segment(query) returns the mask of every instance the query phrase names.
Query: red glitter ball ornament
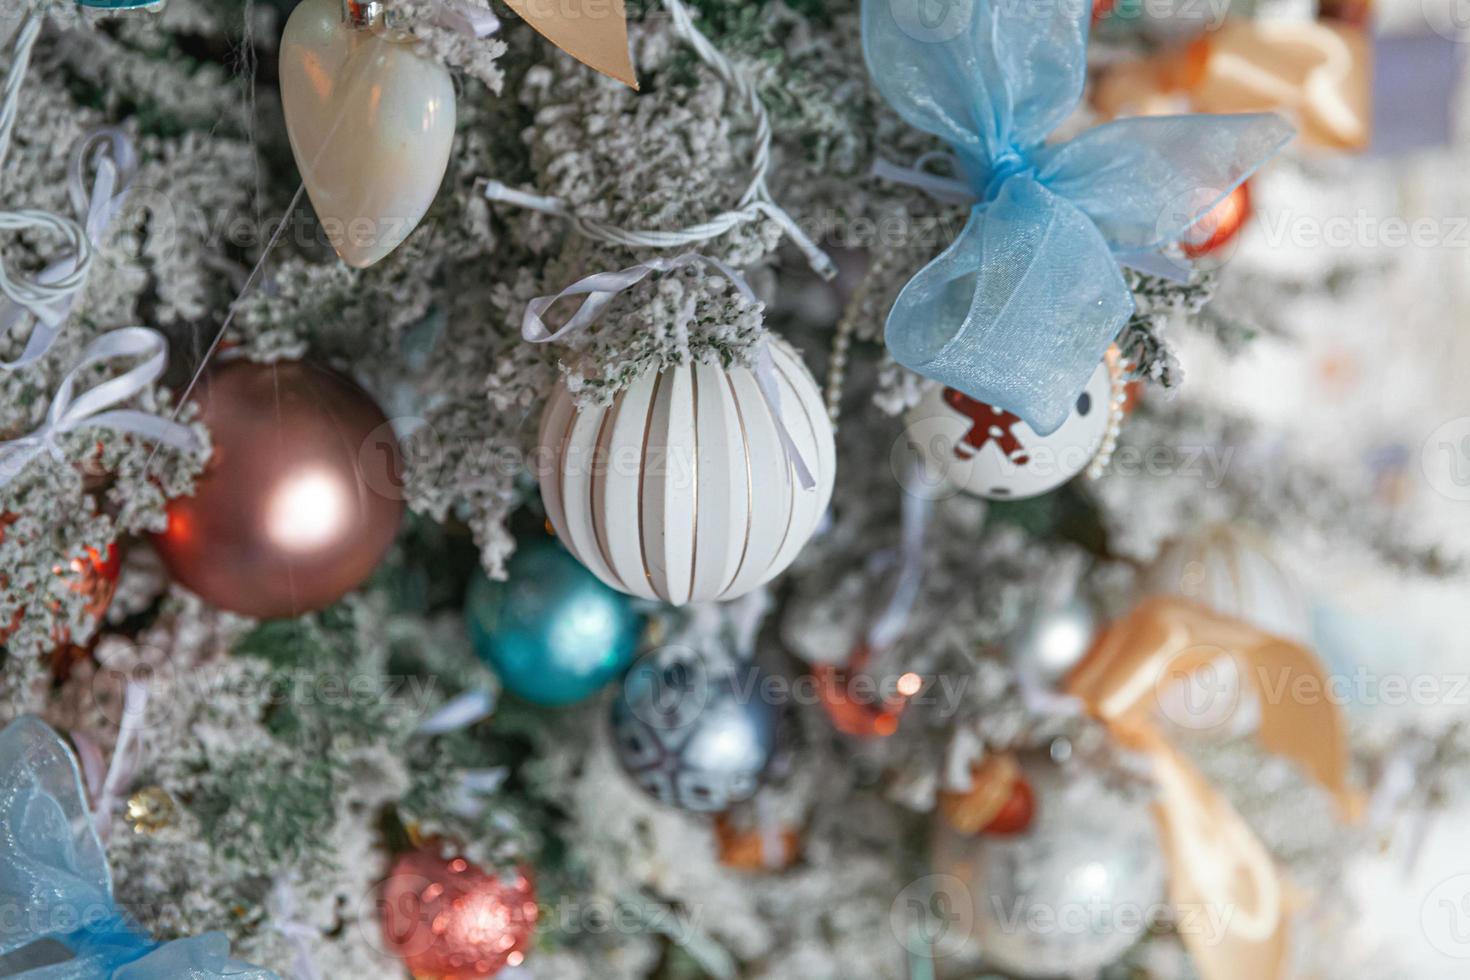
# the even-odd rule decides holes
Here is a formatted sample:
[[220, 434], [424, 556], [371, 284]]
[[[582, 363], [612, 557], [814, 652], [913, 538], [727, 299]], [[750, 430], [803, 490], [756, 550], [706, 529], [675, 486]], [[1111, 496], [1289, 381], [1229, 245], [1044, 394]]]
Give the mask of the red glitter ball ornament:
[[538, 915], [534, 885], [528, 870], [521, 869], [504, 876], [488, 873], [461, 857], [444, 857], [439, 844], [431, 841], [421, 849], [398, 858], [380, 889], [381, 926], [387, 948], [401, 959], [413, 975], [441, 980], [475, 980], [492, 976], [506, 966], [520, 966], [531, 944]]

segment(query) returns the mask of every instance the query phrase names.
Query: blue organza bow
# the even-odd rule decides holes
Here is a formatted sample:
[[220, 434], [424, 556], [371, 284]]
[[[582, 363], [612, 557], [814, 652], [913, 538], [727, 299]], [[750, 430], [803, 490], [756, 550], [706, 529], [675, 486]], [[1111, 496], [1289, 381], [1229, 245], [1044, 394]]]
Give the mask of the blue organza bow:
[[1043, 435], [1058, 428], [1135, 306], [1118, 266], [1119, 257], [1155, 252], [1180, 237], [1292, 137], [1292, 127], [1274, 115], [1152, 117], [1112, 121], [1063, 144], [1042, 143], [1073, 110], [1082, 95], [1091, 3], [1077, 0], [863, 0], [863, 38], [869, 70], [882, 94], [908, 122], [949, 142], [977, 201], [959, 238], [906, 285], [889, 316], [885, 335], [890, 350], [899, 363], [979, 400], [1012, 411]]
[[117, 907], [112, 894], [111, 874], [85, 803], [78, 768], [67, 746], [54, 731], [35, 718], [23, 717], [0, 732], [0, 976], [44, 980], [277, 980], [274, 973], [230, 960], [227, 938], [217, 933], [160, 944], [152, 940]]

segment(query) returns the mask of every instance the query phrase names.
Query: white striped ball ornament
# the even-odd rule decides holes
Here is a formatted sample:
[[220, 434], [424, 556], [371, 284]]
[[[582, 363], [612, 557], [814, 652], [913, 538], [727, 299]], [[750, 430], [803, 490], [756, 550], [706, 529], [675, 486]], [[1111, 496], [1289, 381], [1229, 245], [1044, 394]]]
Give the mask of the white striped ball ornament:
[[543, 502], [557, 534], [572, 553], [607, 585], [632, 595], [676, 604], [738, 598], [765, 583], [787, 568], [815, 530], [830, 501], [834, 485], [835, 449], [832, 428], [815, 380], [791, 347], [773, 340], [770, 347], [785, 423], [817, 484], [805, 490], [780, 441], [775, 414], [761, 392], [753, 369], [696, 363], [647, 372], [603, 407], [579, 408], [564, 385], [559, 385], [542, 415], [537, 461]]

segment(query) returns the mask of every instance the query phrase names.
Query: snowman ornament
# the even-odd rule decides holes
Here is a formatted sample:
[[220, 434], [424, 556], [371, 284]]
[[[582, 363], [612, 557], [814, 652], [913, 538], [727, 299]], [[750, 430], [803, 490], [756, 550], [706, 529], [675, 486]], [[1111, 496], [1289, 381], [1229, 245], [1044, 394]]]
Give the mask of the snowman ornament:
[[984, 498], [1000, 500], [1026, 499], [1054, 490], [1083, 471], [1099, 477], [1113, 453], [1126, 399], [1120, 361], [1113, 353], [1097, 367], [1064, 423], [1054, 432], [1043, 437], [1011, 412], [972, 399], [950, 387], [934, 386], [907, 416], [906, 436], [922, 458], [932, 480]]

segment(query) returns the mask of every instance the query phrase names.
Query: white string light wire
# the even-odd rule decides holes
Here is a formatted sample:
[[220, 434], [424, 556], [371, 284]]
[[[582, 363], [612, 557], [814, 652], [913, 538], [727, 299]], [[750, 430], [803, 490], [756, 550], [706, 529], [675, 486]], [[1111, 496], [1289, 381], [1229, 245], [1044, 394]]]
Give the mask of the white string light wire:
[[662, 0], [672, 18], [674, 32], [692, 47], [698, 56], [742, 99], [756, 123], [755, 147], [750, 180], [735, 207], [698, 224], [672, 231], [627, 228], [574, 214], [562, 200], [510, 187], [497, 180], [485, 179], [481, 182], [486, 198], [565, 218], [581, 235], [605, 243], [634, 248], [681, 249], [708, 241], [763, 217], [775, 221], [803, 253], [814, 270], [824, 279], [834, 278], [837, 270], [831, 259], [773, 199], [766, 181], [771, 161], [772, 130], [768, 114], [752, 80], [738, 69], [698, 30], [682, 0]]
[[[38, 209], [0, 209], [0, 233], [30, 230], [50, 231], [64, 239], [74, 258], [71, 271], [48, 282], [14, 273], [0, 259], [0, 292], [14, 303], [32, 311], [48, 307], [79, 291], [85, 283], [94, 253], [93, 246], [80, 223], [67, 217]], [[0, 174], [10, 146], [11, 137], [19, 110], [19, 96], [44, 16], [36, 10], [29, 15], [16, 36], [9, 69], [0, 98]]]

